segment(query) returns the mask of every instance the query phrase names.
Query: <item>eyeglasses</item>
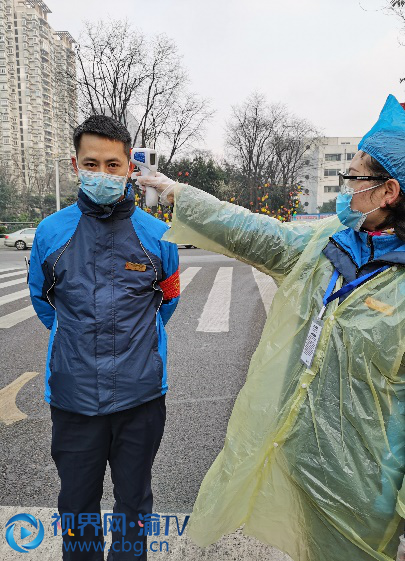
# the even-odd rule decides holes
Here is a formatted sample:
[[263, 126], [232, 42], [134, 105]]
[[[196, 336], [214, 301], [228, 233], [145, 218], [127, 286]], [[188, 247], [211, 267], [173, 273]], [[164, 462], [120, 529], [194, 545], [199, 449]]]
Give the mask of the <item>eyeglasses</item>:
[[354, 185], [353, 181], [382, 181], [381, 185], [387, 181], [392, 178], [388, 176], [356, 176], [343, 174], [342, 172], [338, 172], [339, 180], [339, 186], [341, 194], [354, 194], [355, 192]]

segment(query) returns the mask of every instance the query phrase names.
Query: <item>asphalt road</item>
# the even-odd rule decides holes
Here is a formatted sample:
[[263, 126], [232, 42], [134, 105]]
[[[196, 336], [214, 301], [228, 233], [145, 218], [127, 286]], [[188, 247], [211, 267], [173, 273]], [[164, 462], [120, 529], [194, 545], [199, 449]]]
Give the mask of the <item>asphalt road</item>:
[[[252, 268], [235, 260], [200, 250], [179, 248], [182, 277], [193, 276], [182, 292], [180, 303], [167, 328], [169, 340], [167, 415], [165, 434], [154, 465], [153, 484], [156, 512], [190, 513], [201, 482], [223, 444], [227, 423], [236, 397], [245, 380], [250, 359], [258, 343], [266, 317], [262, 286], [260, 291]], [[0, 421], [1, 456], [0, 461], [0, 506], [49, 507], [55, 508], [59, 486], [57, 472], [50, 455], [51, 427], [49, 407], [43, 400], [43, 380], [48, 333], [36, 317], [31, 317], [9, 328], [0, 329], [0, 406], [5, 403], [1, 401], [1, 391], [27, 372], [40, 373], [24, 380], [15, 400], [15, 406], [27, 418], [6, 424]], [[204, 308], [221, 280], [218, 275], [225, 274], [224, 282], [229, 282], [229, 331], [222, 323], [222, 331], [210, 332], [212, 325], [204, 321]], [[26, 288], [25, 283], [2, 288], [2, 284], [23, 278], [23, 273], [13, 277], [7, 269], [24, 266], [24, 257], [30, 253], [0, 246], [0, 297]], [[30, 305], [29, 297], [0, 305], [0, 319]], [[110, 474], [107, 468], [102, 507], [108, 510], [114, 502]], [[269, 285], [267, 285], [267, 308], [269, 303]], [[273, 556], [260, 557], [274, 560]]]

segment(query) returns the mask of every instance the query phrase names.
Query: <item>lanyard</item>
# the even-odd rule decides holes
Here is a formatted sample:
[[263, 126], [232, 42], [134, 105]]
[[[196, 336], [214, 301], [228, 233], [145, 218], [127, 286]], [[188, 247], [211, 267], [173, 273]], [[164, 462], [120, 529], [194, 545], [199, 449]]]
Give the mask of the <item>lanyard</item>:
[[323, 298], [323, 306], [319, 315], [317, 319], [322, 319], [324, 313], [328, 304], [332, 301], [341, 296], [351, 291], [371, 277], [389, 268], [388, 264], [387, 266], [382, 267], [375, 271], [362, 276], [349, 283], [336, 292], [332, 294], [332, 292], [335, 286], [340, 273], [337, 269], [335, 269], [330, 282]]

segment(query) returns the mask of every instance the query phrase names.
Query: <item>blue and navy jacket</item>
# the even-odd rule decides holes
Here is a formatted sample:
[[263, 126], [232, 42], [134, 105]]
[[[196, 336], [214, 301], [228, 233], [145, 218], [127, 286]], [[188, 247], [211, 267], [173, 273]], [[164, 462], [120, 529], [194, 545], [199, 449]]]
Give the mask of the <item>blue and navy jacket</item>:
[[[329, 242], [322, 252], [341, 274], [343, 278], [343, 286], [348, 283], [360, 277], [373, 272], [386, 265], [390, 265], [405, 266], [405, 242], [395, 235], [371, 235], [365, 231], [356, 232], [351, 227], [338, 232], [331, 237]], [[340, 304], [348, 295], [347, 294], [338, 299]]]
[[45, 380], [45, 401], [58, 408], [91, 416], [108, 414], [134, 407], [160, 396], [167, 392], [167, 342], [165, 326], [177, 306], [180, 292], [177, 245], [160, 240], [168, 226], [135, 206], [133, 190], [128, 186], [125, 198], [111, 206], [101, 206], [94, 203], [80, 190], [76, 203], [44, 219], [38, 227], [31, 252], [29, 282], [32, 303], [39, 318], [50, 331]]

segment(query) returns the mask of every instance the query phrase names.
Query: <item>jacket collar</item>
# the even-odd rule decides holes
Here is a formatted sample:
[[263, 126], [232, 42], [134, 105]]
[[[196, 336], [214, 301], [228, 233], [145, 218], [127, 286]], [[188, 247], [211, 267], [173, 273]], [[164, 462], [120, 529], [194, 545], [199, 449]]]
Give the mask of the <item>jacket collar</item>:
[[371, 236], [365, 231], [356, 232], [351, 227], [338, 232], [332, 236], [332, 239], [340, 245], [350, 256], [354, 263], [359, 267], [371, 260], [384, 260], [391, 261], [392, 253], [394, 252], [395, 260], [392, 262], [400, 263], [405, 265], [405, 242], [401, 240], [395, 235]]
[[125, 190], [125, 198], [119, 202], [109, 205], [99, 205], [93, 202], [80, 188], [78, 194], [78, 206], [82, 213], [95, 218], [103, 219], [107, 219], [111, 217], [119, 220], [128, 218], [135, 212], [134, 193], [131, 184], [128, 183]]

